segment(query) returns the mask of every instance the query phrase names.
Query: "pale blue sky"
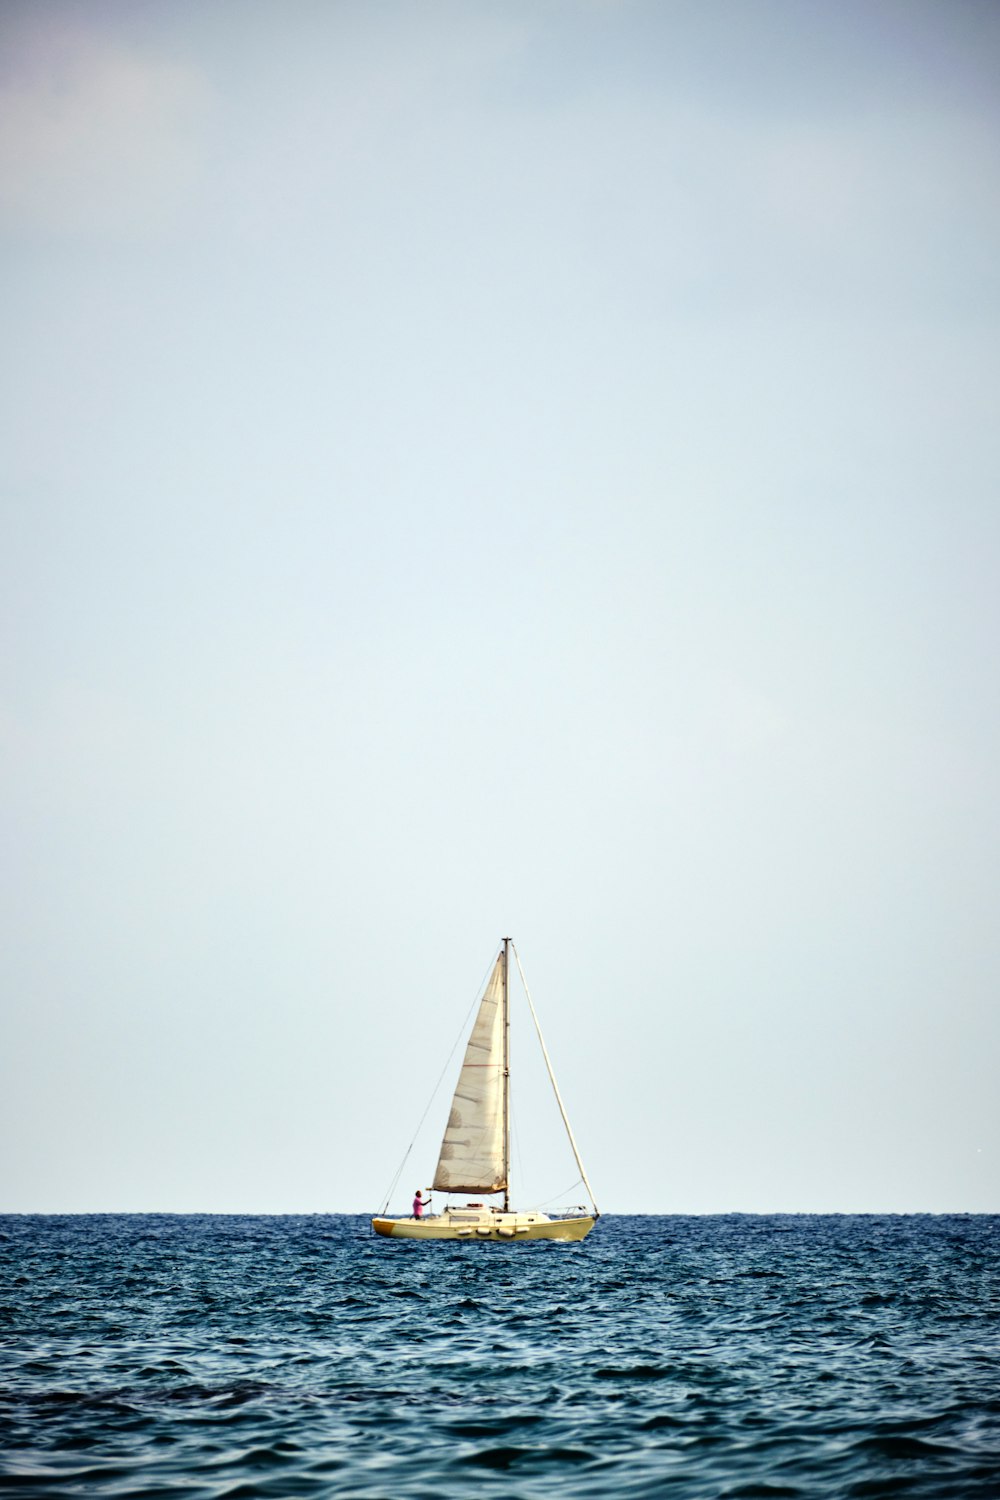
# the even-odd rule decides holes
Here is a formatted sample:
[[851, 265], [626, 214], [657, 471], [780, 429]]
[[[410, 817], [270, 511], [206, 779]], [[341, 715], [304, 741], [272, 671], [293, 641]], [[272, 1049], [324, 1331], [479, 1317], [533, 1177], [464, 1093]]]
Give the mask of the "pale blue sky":
[[[1000, 11], [992, 3], [50, 3], [6, 3], [0, 13], [2, 803], [0, 1207], [13, 1210], [359, 1210], [378, 1206], [500, 936], [517, 940], [600, 1204], [609, 1211], [1000, 1210], [1000, 672], [1000, 90]], [[433, 1139], [407, 1177], [430, 1180]]]

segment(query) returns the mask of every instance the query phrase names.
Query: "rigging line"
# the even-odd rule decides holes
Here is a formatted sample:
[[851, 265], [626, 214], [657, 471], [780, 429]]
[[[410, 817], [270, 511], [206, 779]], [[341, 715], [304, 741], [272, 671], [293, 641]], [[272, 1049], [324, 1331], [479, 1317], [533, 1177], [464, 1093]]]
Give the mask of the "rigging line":
[[[518, 1119], [515, 1107], [516, 1094], [512, 1087], [511, 1098], [511, 1111], [512, 1137], [517, 1158], [518, 1170], [518, 1180], [522, 1185], [527, 1180], [523, 1165], [523, 1155], [521, 1147], [521, 1137], [518, 1127]], [[583, 1183], [583, 1179], [578, 1176], [568, 1187], [554, 1194], [547, 1200], [538, 1201], [525, 1205], [525, 1211], [542, 1211]]]
[[389, 1202], [394, 1192], [424, 1123], [450, 1064], [455, 1051], [464, 1033], [473, 1010], [484, 992], [487, 980], [496, 962], [495, 955], [487, 968], [463, 1021], [443, 1067], [401, 1162], [391, 1183], [379, 1213], [386, 1214]]
[[577, 1186], [583, 1184], [583, 1179], [579, 1176], [575, 1181], [568, 1185], [566, 1189], [561, 1190], [540, 1204], [535, 1205], [535, 1207], [542, 1209], [555, 1204], [557, 1200], [563, 1197], [570, 1192]]
[[516, 946], [511, 942], [525, 994], [535, 1027], [554, 1093], [582, 1180], [590, 1196], [595, 1215], [599, 1217], [599, 1212], [593, 1192], [586, 1174], [555, 1077], [551, 1062], [523, 970]]

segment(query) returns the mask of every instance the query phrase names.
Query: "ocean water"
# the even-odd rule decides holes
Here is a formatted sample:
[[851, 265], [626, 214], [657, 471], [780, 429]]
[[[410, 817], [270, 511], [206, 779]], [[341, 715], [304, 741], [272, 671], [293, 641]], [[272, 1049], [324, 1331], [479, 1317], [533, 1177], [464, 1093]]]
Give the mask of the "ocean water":
[[375, 1239], [359, 1217], [17, 1216], [0, 1218], [0, 1490], [27, 1496], [343, 1497], [699, 1497], [1000, 1496], [1000, 1217], [605, 1217], [584, 1244], [423, 1244]]

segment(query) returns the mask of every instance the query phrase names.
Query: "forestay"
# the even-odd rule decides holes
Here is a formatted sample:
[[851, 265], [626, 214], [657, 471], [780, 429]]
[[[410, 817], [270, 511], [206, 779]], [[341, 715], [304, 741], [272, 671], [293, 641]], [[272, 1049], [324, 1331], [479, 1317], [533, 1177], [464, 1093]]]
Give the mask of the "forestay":
[[501, 953], [482, 998], [463, 1061], [432, 1187], [442, 1191], [502, 1191], [507, 1189], [504, 1141], [504, 1009], [503, 1005], [504, 965]]

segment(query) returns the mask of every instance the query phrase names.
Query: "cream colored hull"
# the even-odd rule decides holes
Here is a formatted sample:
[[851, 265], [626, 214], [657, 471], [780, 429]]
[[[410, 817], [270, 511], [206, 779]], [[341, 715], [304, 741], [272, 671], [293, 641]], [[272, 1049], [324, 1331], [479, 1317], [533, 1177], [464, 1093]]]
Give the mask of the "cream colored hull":
[[396, 1218], [376, 1217], [372, 1219], [372, 1228], [377, 1234], [392, 1237], [426, 1240], [476, 1241], [483, 1240], [509, 1243], [526, 1240], [580, 1241], [589, 1233], [596, 1221], [595, 1216], [555, 1219], [541, 1213], [465, 1212], [445, 1211], [439, 1215], [431, 1215], [418, 1219], [410, 1217]]

